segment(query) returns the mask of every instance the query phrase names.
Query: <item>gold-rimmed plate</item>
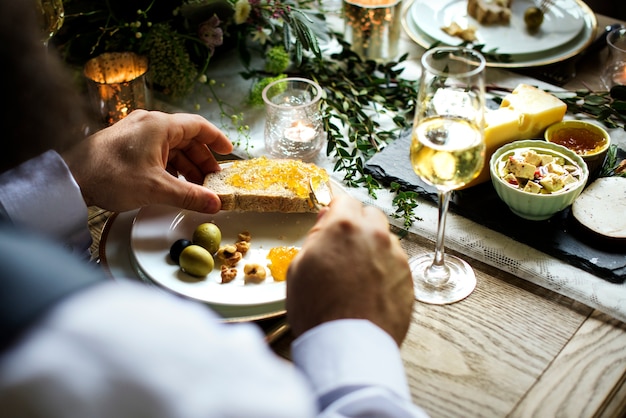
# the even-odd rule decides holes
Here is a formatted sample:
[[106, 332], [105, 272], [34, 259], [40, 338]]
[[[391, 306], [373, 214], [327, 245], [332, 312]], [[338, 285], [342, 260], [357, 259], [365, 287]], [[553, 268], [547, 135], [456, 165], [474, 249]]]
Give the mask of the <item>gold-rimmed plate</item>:
[[[127, 279], [140, 281], [147, 285], [153, 286], [158, 289], [167, 290], [159, 286], [142, 272], [137, 266], [131, 253], [130, 240], [131, 231], [139, 210], [113, 214], [107, 221], [103, 229], [99, 250], [100, 265], [110, 278], [117, 280]], [[222, 317], [224, 322], [234, 322], [255, 321], [278, 317], [285, 314], [284, 301], [251, 306], [227, 306], [211, 305], [212, 309]]]
[[[206, 214], [160, 205], [152, 205], [140, 209], [131, 228], [130, 239], [131, 256], [140, 272], [156, 284], [176, 294], [203, 302], [223, 312], [246, 310], [274, 306], [283, 306], [286, 294], [286, 281], [275, 281], [268, 270], [266, 279], [260, 284], [245, 284], [243, 270], [244, 265], [250, 263], [266, 266], [269, 262], [266, 257], [271, 248], [283, 246], [288, 247], [300, 247], [310, 229], [316, 221], [317, 215], [313, 213], [288, 213], [221, 211], [216, 214]], [[223, 245], [236, 242], [240, 232], [249, 232], [251, 237], [250, 248], [244, 257], [237, 265], [237, 277], [229, 283], [222, 283], [219, 264], [205, 277], [194, 277], [182, 271], [169, 255], [170, 246], [178, 239], [191, 239], [195, 227], [206, 222], [213, 222], [221, 229]]]
[[[541, 66], [558, 62], [576, 55], [592, 43], [597, 31], [597, 20], [594, 13], [584, 2], [577, 0], [566, 0], [571, 3], [560, 0], [561, 7], [557, 10], [561, 16], [564, 10], [568, 10], [567, 14], [573, 19], [574, 15], [579, 15], [574, 24], [570, 25], [566, 35], [552, 37], [549, 43], [545, 40], [549, 37], [537, 38], [535, 44], [536, 49], [529, 49], [527, 37], [532, 36], [524, 29], [518, 29], [519, 23], [508, 27], [489, 28], [479, 27], [478, 33], [482, 32], [495, 35], [488, 37], [494, 42], [476, 42], [484, 44], [483, 51], [490, 51], [495, 48], [494, 54], [507, 54], [511, 57], [509, 62], [502, 62], [487, 58], [487, 65], [491, 67], [510, 68], [517, 68]], [[408, 36], [416, 43], [424, 48], [428, 48], [437, 43], [448, 45], [458, 45], [462, 43], [462, 39], [451, 37], [440, 30], [438, 20], [453, 19], [442, 7], [446, 5], [453, 10], [457, 6], [457, 0], [445, 0], [437, 6], [433, 6], [426, 0], [412, 0], [403, 8], [402, 23]], [[455, 19], [468, 19], [464, 11], [456, 10], [460, 15]], [[518, 9], [512, 22], [517, 22], [520, 18]], [[506, 37], [500, 31], [509, 31]], [[582, 24], [582, 28], [577, 29], [577, 24]]]

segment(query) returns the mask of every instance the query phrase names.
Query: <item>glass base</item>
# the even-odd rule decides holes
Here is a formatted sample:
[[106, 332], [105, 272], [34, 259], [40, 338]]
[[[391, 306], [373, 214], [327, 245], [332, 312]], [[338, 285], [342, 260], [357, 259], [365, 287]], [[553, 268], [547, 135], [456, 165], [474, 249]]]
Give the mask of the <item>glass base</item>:
[[445, 264], [449, 270], [449, 278], [440, 284], [431, 284], [424, 276], [424, 272], [433, 262], [434, 254], [427, 255], [413, 258], [408, 261], [412, 272], [414, 285], [415, 299], [424, 303], [441, 305], [455, 303], [465, 298], [471, 294], [476, 285], [476, 278], [472, 268], [468, 263], [457, 257], [445, 254]]

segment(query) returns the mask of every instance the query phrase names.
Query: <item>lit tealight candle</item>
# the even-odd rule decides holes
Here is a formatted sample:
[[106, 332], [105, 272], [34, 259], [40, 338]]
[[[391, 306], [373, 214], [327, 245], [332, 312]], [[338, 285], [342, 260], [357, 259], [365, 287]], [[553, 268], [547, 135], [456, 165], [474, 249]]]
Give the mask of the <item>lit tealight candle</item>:
[[297, 142], [309, 142], [313, 140], [316, 135], [316, 131], [311, 126], [306, 124], [301, 121], [298, 121], [293, 123], [291, 127], [285, 129], [284, 134], [285, 138], [292, 141]]
[[318, 153], [322, 147], [325, 139], [323, 128], [323, 120], [320, 105], [322, 94], [322, 88], [312, 80], [296, 77], [278, 79], [266, 86], [262, 93], [266, 108], [265, 137], [265, 149], [268, 154], [278, 158], [290, 158], [311, 161]]

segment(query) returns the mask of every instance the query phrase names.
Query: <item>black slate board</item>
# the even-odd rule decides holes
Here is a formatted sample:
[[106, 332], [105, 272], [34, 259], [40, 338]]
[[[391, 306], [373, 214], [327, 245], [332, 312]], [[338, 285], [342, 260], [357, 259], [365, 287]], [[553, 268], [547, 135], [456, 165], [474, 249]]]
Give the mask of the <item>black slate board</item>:
[[[623, 283], [626, 279], [626, 243], [622, 241], [609, 241], [586, 231], [573, 217], [569, 208], [562, 211], [545, 221], [528, 221], [516, 215], [499, 199], [490, 181], [468, 189], [453, 192], [450, 204], [450, 210], [471, 220], [503, 234], [572, 265], [613, 283]], [[394, 181], [437, 202], [437, 197], [435, 189], [421, 181], [411, 168], [409, 155], [410, 133], [403, 135], [369, 160], [365, 168], [374, 177], [386, 185]], [[618, 148], [618, 155], [624, 158], [624, 151]]]

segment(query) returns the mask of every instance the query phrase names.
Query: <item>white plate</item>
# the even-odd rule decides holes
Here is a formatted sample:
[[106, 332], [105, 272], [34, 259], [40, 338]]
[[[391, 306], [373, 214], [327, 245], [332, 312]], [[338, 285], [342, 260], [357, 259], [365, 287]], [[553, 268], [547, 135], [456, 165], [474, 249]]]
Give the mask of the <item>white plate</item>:
[[[131, 256], [130, 241], [130, 232], [138, 210], [113, 214], [106, 223], [102, 235], [99, 248], [100, 266], [114, 280], [127, 279], [140, 281], [159, 289], [153, 281], [139, 271]], [[284, 302], [280, 302], [253, 306], [246, 306], [232, 307], [215, 305], [211, 307], [223, 318], [224, 322], [254, 321], [277, 317], [285, 313]]]
[[526, 54], [543, 52], [562, 45], [570, 41], [584, 29], [583, 10], [574, 0], [553, 0], [553, 5], [549, 7], [544, 16], [544, 21], [537, 32], [530, 33], [526, 28], [524, 21], [524, 13], [526, 9], [537, 4], [530, 0], [513, 0], [510, 24], [481, 25], [467, 13], [467, 0], [416, 0], [411, 11], [411, 17], [420, 30], [432, 38], [440, 40], [445, 43], [458, 43], [459, 38], [448, 35], [441, 29], [455, 22], [463, 28], [472, 27], [476, 28], [477, 44], [484, 44], [487, 50], [497, 48], [497, 52], [501, 54]]
[[[491, 67], [510, 68], [520, 68], [546, 65], [558, 62], [576, 55], [592, 43], [597, 31], [597, 20], [595, 15], [584, 2], [576, 0], [577, 7], [581, 10], [583, 27], [581, 31], [569, 41], [557, 47], [540, 52], [521, 53], [511, 54], [511, 62], [499, 62], [487, 56], [487, 65]], [[414, 0], [406, 5], [402, 17], [402, 24], [409, 37], [420, 46], [427, 49], [437, 42], [447, 45], [460, 45], [462, 40], [447, 35], [441, 31], [448, 41], [443, 41], [443, 36], [429, 36], [415, 21], [413, 8], [420, 7], [428, 0]], [[514, 45], [522, 42], [514, 38], [509, 42]], [[483, 51], [487, 52], [493, 48], [489, 45], [485, 45]], [[514, 31], [513, 35], [520, 36], [520, 31]], [[425, 18], [421, 16], [420, 22], [422, 26]], [[495, 54], [503, 54], [498, 49]], [[455, 0], [446, 0], [447, 3]]]
[[[297, 213], [291, 214], [224, 211], [211, 215], [164, 206], [155, 205], [140, 209], [131, 230], [130, 242], [131, 252], [141, 272], [157, 284], [175, 293], [215, 306], [233, 308], [284, 303], [286, 292], [285, 281], [275, 281], [267, 269], [268, 276], [265, 281], [259, 284], [244, 284], [243, 275], [243, 268], [246, 263], [256, 263], [266, 266], [269, 261], [265, 258], [271, 248], [281, 246], [301, 246], [306, 235], [315, 222], [318, 215], [311, 213]], [[212, 272], [206, 278], [199, 278], [186, 274], [169, 258], [169, 249], [175, 241], [182, 238], [191, 239], [194, 229], [203, 222], [212, 222], [219, 226], [222, 233], [222, 244], [235, 243], [240, 232], [249, 231], [251, 235], [251, 248], [237, 266], [238, 276], [230, 283], [222, 284], [218, 262]]]

